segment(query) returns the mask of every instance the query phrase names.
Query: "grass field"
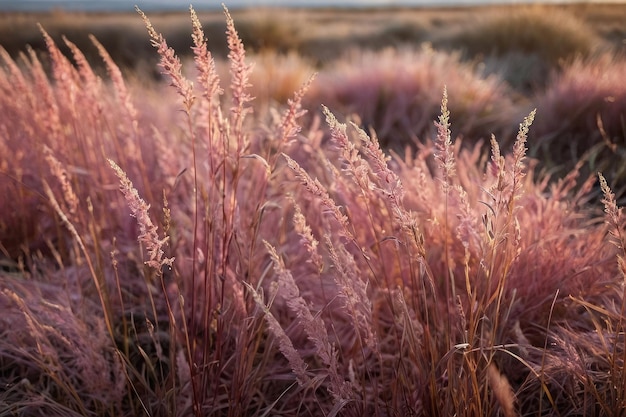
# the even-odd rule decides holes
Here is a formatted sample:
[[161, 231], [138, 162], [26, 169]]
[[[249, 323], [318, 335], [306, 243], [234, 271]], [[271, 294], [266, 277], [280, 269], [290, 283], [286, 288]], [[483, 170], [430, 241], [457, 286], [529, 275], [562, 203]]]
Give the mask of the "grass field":
[[0, 416], [512, 416], [622, 416], [626, 411], [626, 301], [625, 222], [620, 207], [626, 199], [626, 96], [626, 5], [572, 5], [422, 9], [331, 10], [241, 10], [232, 13], [129, 15], [56, 13], [0, 16], [0, 338]]
[[[431, 43], [438, 49], [452, 50], [462, 48], [467, 52], [466, 58], [471, 59], [478, 55], [488, 55], [495, 50], [502, 55], [520, 47], [533, 48], [544, 58], [553, 61], [575, 52], [587, 53], [598, 49], [624, 53], [626, 33], [623, 22], [626, 15], [626, 5], [614, 4], [575, 4], [552, 6], [501, 6], [454, 8], [342, 9], [244, 9], [233, 12], [240, 34], [250, 53], [265, 49], [278, 50], [283, 52], [291, 50], [320, 64], [341, 56], [350, 48], [378, 49], [405, 43], [415, 45], [425, 42]], [[39, 50], [46, 50], [36, 24], [42, 24], [56, 41], [62, 33], [79, 45], [86, 55], [97, 57], [97, 53], [87, 38], [88, 33], [96, 36], [120, 66], [133, 66], [146, 59], [155, 60], [154, 54], [146, 43], [142, 25], [133, 14], [116, 13], [88, 14], [59, 11], [42, 14], [28, 14], [6, 13], [0, 15], [0, 42], [14, 56], [28, 44]], [[189, 56], [191, 43], [188, 28], [188, 19], [184, 14], [162, 13], [151, 16], [154, 23], [181, 56]], [[198, 14], [215, 56], [225, 57], [227, 50], [225, 42], [225, 25], [220, 12], [206, 12]], [[530, 29], [522, 35], [524, 25]], [[529, 33], [543, 41], [533, 40]], [[506, 37], [513, 43], [507, 46]], [[519, 22], [518, 28], [510, 22]], [[560, 31], [563, 36], [553, 36]], [[524, 39], [529, 43], [523, 46]]]

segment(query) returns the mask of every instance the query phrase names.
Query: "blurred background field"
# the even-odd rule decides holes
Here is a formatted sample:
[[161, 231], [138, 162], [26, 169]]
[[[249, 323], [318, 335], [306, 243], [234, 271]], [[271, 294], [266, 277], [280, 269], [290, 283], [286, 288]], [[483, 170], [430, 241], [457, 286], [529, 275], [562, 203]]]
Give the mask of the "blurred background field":
[[[377, 49], [404, 44], [415, 45], [430, 41], [438, 49], [454, 50], [463, 49], [467, 59], [517, 52], [535, 53], [552, 63], [576, 53], [588, 54], [602, 51], [623, 52], [626, 48], [626, 4], [570, 4], [562, 5], [444, 7], [350, 8], [245, 8], [232, 11], [243, 41], [250, 53], [262, 50], [293, 51], [321, 63], [338, 57], [349, 48]], [[43, 48], [43, 40], [36, 26], [37, 21], [56, 39], [63, 33], [79, 46], [86, 44], [87, 53], [94, 50], [86, 35], [94, 34], [121, 66], [132, 66], [145, 59], [157, 60], [146, 38], [142, 23], [134, 13], [101, 13], [71, 12], [57, 9], [47, 13], [0, 13], [0, 42], [13, 56], [28, 44], [36, 48]], [[150, 14], [155, 25], [182, 56], [189, 53], [190, 41], [187, 13], [154, 13]], [[220, 11], [198, 13], [214, 53], [225, 52], [225, 25]]]
[[[232, 11], [251, 61], [256, 61], [254, 89], [255, 105], [267, 107], [274, 102], [284, 102], [313, 71], [320, 74], [304, 102], [314, 111], [322, 102], [340, 115], [356, 117], [365, 127], [374, 127], [385, 145], [398, 150], [431, 137], [444, 83], [450, 89], [453, 133], [471, 141], [488, 140], [492, 133], [505, 142], [517, 128], [518, 121], [532, 108], [539, 107], [535, 128], [531, 133], [530, 154], [550, 163], [546, 170], [559, 174], [565, 173], [584, 155], [591, 157], [588, 173], [620, 162], [626, 135], [624, 116], [625, 103], [623, 78], [626, 47], [626, 4], [564, 4], [499, 6], [392, 8], [244, 8]], [[127, 75], [143, 84], [158, 78], [157, 55], [146, 38], [141, 20], [133, 13], [86, 13], [57, 10], [47, 13], [5, 13], [0, 16], [0, 43], [14, 58], [29, 45], [42, 56], [46, 46], [36, 23], [40, 23], [63, 49], [62, 34], [77, 45], [95, 67], [104, 67], [87, 34], [95, 35]], [[192, 55], [187, 13], [152, 13], [153, 24], [184, 61]], [[225, 25], [221, 11], [199, 13], [213, 53], [222, 62], [226, 56]], [[609, 174], [610, 185], [619, 186]]]
[[[387, 48], [416, 51], [421, 56], [426, 49], [449, 60], [446, 71], [474, 74], [474, 78], [485, 79], [495, 88], [508, 90], [492, 94], [501, 115], [489, 115], [499, 124], [511, 109], [509, 101], [519, 104], [542, 101], [539, 96], [573, 61], [588, 62], [620, 60], [626, 51], [626, 4], [571, 4], [565, 5], [500, 6], [344, 9], [282, 9], [267, 8], [234, 10], [233, 16], [252, 61], [259, 61], [256, 71], [269, 82], [255, 84], [267, 90], [258, 92], [257, 105], [269, 97], [282, 101], [313, 71], [321, 72], [324, 80], [341, 79], [345, 90], [362, 82], [358, 77], [369, 76], [373, 81], [367, 88], [380, 88], [387, 78], [402, 77], [403, 71], [414, 72], [404, 82], [423, 84], [407, 89], [412, 92], [429, 90], [435, 103], [423, 103], [436, 109], [443, 83], [454, 84], [456, 79], [448, 74], [427, 80], [415, 75], [433, 68], [432, 62], [417, 68], [416, 59], [396, 67], [390, 52], [383, 52], [383, 60], [372, 59], [373, 69], [354, 55], [365, 53], [374, 54]], [[94, 66], [101, 64], [97, 51], [87, 36], [93, 33], [124, 72], [146, 81], [146, 73], [158, 78], [157, 56], [147, 39], [141, 20], [133, 13], [85, 13], [57, 10], [50, 13], [5, 13], [0, 15], [0, 43], [14, 58], [29, 45], [37, 52], [45, 52], [45, 44], [37, 25], [41, 24], [63, 50], [62, 34], [80, 48]], [[152, 13], [153, 24], [183, 59], [191, 57], [188, 15], [184, 13]], [[225, 26], [221, 12], [202, 12], [200, 16], [212, 52], [219, 58], [226, 57]], [[340, 113], [359, 112], [359, 103], [351, 103], [349, 95], [328, 97], [330, 88], [318, 81], [313, 87], [312, 97], [333, 107]], [[407, 90], [390, 91], [381, 94], [377, 93], [381, 100]], [[473, 92], [464, 98], [458, 97], [451, 85], [451, 99], [471, 100]], [[494, 133], [502, 132], [505, 127], [491, 123]], [[372, 115], [362, 114], [366, 123], [373, 123]], [[416, 128], [423, 120], [400, 126]], [[462, 121], [453, 125], [463, 129], [471, 127]], [[387, 90], [401, 87], [390, 82]], [[424, 131], [415, 131], [415, 135], [422, 136]], [[394, 112], [411, 110], [392, 108]], [[519, 114], [515, 114], [512, 120], [519, 120]], [[385, 76], [383, 66], [390, 72]], [[480, 99], [477, 106], [485, 106]], [[520, 114], [528, 114], [523, 107]], [[349, 66], [355, 69], [347, 74]]]

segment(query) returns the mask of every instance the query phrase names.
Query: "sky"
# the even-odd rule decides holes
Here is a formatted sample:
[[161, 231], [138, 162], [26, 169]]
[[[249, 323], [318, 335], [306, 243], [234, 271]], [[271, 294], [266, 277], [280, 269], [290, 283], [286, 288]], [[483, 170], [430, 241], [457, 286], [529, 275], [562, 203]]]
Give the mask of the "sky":
[[[207, 9], [220, 9], [222, 1], [231, 9], [253, 5], [303, 7], [320, 6], [362, 7], [369, 6], [446, 5], [511, 3], [529, 3], [538, 2], [534, 0], [195, 0], [65, 0], [0, 0], [0, 11], [43, 11], [57, 8], [68, 10], [101, 11], [118, 11], [133, 10], [135, 3], [145, 11], [164, 10], [187, 10], [191, 2], [196, 10]], [[543, 3], [552, 3], [563, 2], [562, 0], [544, 0]], [[626, 2], [626, 0], [605, 0], [602, 2]]]

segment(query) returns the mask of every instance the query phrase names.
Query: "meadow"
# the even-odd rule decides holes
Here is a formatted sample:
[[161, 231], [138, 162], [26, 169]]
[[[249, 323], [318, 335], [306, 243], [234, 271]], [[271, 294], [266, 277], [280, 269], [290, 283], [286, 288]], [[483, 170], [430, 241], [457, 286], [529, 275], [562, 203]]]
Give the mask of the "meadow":
[[0, 16], [0, 395], [0, 416], [540, 416], [620, 416], [626, 413], [626, 260], [625, 222], [621, 209], [625, 198], [626, 98], [626, 5], [558, 6], [375, 10], [258, 10], [180, 15], [86, 15], [66, 13]]

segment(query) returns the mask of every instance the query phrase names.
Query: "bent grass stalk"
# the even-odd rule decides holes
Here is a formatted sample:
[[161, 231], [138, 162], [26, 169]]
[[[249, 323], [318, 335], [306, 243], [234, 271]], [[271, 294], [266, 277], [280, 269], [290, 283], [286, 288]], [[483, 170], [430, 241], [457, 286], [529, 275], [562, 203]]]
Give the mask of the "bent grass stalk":
[[626, 326], [623, 319], [626, 315], [626, 236], [624, 235], [622, 209], [617, 204], [615, 196], [602, 173], [598, 173], [598, 176], [603, 197], [602, 202], [604, 206], [606, 222], [610, 226], [609, 233], [613, 244], [618, 248], [619, 252], [616, 258], [619, 273], [623, 280], [622, 285], [622, 302], [620, 307], [618, 323], [615, 329], [614, 340], [610, 358], [612, 371], [611, 375], [612, 387], [614, 387], [616, 396], [618, 401], [623, 402], [625, 397], [624, 390], [626, 387], [626, 372], [623, 365], [626, 364], [626, 347], [622, 347], [623, 351], [621, 358], [618, 358], [619, 353], [618, 346], [619, 340], [624, 337]]

